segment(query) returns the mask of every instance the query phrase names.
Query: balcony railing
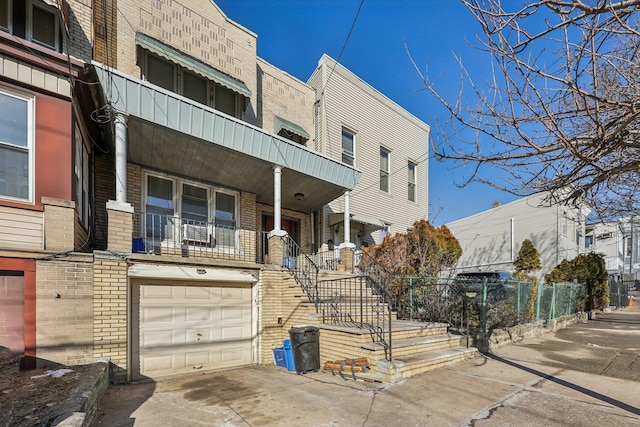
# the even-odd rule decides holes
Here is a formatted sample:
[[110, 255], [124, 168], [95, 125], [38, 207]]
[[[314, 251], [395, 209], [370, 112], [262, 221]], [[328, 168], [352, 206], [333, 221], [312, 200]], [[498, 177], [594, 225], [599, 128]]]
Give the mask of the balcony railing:
[[134, 214], [132, 252], [159, 255], [165, 255], [200, 258], [212, 258], [263, 263], [264, 259], [266, 236], [265, 232], [239, 228], [229, 224], [193, 220], [174, 215], [164, 215], [144, 212]]

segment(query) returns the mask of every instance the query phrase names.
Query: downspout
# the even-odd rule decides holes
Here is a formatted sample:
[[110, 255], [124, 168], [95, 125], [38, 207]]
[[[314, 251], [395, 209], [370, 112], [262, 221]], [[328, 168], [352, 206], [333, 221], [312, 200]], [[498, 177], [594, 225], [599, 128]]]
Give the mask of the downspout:
[[515, 258], [515, 253], [514, 255], [515, 249], [515, 221], [513, 217], [510, 219], [511, 237], [511, 257], [510, 261], [513, 262]]

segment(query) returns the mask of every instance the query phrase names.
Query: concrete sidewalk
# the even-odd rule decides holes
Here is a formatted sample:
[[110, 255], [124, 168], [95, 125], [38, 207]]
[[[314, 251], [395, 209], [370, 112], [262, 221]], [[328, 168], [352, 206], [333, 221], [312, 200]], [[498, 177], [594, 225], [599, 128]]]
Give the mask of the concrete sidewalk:
[[[594, 321], [505, 348], [487, 356], [481, 356], [411, 378], [401, 383], [389, 385], [344, 380], [329, 373], [314, 373], [301, 376], [273, 366], [194, 375], [160, 382], [110, 387], [101, 404], [92, 426], [194, 426], [198, 425], [217, 426], [503, 426], [640, 426], [640, 385], [632, 379], [603, 375], [604, 365], [610, 364], [614, 354], [639, 351], [640, 339], [632, 337], [640, 331], [640, 306], [612, 313], [611, 322]], [[595, 371], [572, 369], [578, 360], [587, 360], [586, 367], [599, 366]], [[587, 346], [595, 335], [601, 340], [598, 346]], [[610, 348], [607, 337], [624, 348]], [[626, 346], [634, 341], [636, 348]]]

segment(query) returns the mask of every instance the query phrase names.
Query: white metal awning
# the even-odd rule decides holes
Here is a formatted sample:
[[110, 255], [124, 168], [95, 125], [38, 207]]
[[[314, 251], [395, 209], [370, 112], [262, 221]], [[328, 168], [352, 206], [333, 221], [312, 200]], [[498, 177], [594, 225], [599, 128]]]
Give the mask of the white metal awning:
[[[355, 223], [359, 223], [364, 225], [375, 230], [382, 229], [388, 225], [390, 225], [381, 220], [363, 216], [355, 214], [350, 214], [350, 221]], [[331, 213], [329, 216], [329, 226], [332, 226], [344, 222], [344, 213]]]

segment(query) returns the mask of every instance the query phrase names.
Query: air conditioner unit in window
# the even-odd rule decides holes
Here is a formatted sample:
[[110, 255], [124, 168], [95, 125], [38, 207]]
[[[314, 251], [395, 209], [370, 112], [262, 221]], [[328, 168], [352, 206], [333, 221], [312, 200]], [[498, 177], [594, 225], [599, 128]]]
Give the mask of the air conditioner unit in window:
[[207, 225], [183, 224], [183, 241], [192, 242], [211, 244], [213, 240], [213, 236], [212, 227]]

